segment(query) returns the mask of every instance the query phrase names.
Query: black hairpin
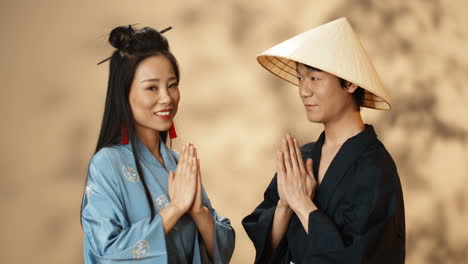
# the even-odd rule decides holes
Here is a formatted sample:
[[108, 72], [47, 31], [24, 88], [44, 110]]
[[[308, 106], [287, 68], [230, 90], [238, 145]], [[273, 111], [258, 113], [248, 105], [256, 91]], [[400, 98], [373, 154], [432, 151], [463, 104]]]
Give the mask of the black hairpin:
[[[159, 33], [162, 34], [172, 29], [172, 26], [170, 26], [160, 31]], [[112, 56], [109, 57], [97, 63], [97, 65], [99, 65], [111, 59]]]
[[97, 63], [97, 65], [99, 65], [111, 59], [111, 56]]
[[160, 31], [160, 34], [162, 34], [172, 29], [172, 26], [170, 26]]

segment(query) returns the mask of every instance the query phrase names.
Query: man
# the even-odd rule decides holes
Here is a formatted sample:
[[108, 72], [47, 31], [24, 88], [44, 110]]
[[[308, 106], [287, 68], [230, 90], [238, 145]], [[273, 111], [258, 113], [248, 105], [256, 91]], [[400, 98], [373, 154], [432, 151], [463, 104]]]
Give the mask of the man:
[[379, 77], [360, 42], [346, 18], [342, 18], [303, 33], [277, 45], [257, 57], [259, 63], [269, 71], [299, 87], [299, 94], [304, 105], [309, 122], [323, 123], [324, 130], [317, 141], [299, 147], [297, 140], [288, 135], [283, 138], [277, 156], [277, 173], [264, 193], [264, 201], [248, 216], [243, 219], [243, 225], [256, 249], [256, 263], [405, 263], [405, 226], [403, 196], [400, 180], [393, 159], [379, 140], [372, 126], [364, 124], [360, 112], [360, 107], [379, 109], [390, 109], [390, 102]]

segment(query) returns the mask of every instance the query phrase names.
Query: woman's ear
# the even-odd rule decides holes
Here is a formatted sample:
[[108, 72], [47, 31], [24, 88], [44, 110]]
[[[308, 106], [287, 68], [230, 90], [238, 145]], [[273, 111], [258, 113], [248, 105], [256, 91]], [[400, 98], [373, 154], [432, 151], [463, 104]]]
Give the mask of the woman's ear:
[[353, 93], [359, 86], [358, 86], [355, 84], [351, 82], [347, 81], [346, 82], [346, 89], [349, 93]]

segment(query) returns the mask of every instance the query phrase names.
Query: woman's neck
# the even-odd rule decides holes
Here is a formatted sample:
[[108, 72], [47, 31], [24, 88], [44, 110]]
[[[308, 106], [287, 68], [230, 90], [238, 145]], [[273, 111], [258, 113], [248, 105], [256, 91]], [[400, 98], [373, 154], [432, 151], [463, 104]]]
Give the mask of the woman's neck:
[[136, 136], [156, 158], [160, 161], [161, 161], [160, 145], [160, 132], [152, 129], [139, 127], [135, 127]]

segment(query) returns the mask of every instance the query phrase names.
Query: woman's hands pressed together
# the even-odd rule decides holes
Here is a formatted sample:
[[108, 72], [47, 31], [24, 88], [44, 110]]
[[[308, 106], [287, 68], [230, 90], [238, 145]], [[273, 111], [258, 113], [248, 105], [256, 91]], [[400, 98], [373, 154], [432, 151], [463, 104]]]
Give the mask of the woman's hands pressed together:
[[214, 224], [212, 216], [208, 208], [203, 205], [203, 193], [199, 159], [197, 155], [197, 149], [191, 144], [186, 144], [179, 159], [176, 172], [169, 171], [168, 188], [170, 199], [169, 207], [168, 211], [173, 211], [175, 216], [168, 221], [176, 221], [172, 224], [168, 224], [169, 231], [183, 214], [188, 213], [195, 223], [200, 233], [204, 243], [208, 251], [209, 256], [213, 258], [214, 246]]
[[184, 147], [179, 159], [175, 174], [173, 171], [169, 171], [168, 182], [168, 191], [170, 198], [170, 202], [164, 209], [159, 212], [163, 222], [164, 230], [165, 234], [169, 233], [178, 221], [192, 206], [195, 198], [197, 181], [197, 176], [198, 170], [197, 166], [196, 153], [194, 146], [190, 144], [186, 144]]
[[204, 210], [202, 194], [202, 188], [200, 166], [200, 161], [197, 155], [197, 149], [191, 144], [187, 144], [184, 148], [179, 160], [176, 172], [169, 171], [168, 190], [173, 204], [184, 213], [188, 213], [192, 216], [200, 213]]
[[315, 194], [317, 183], [313, 175], [312, 160], [308, 158], [304, 165], [301, 152], [297, 140], [288, 135], [282, 139], [280, 149], [277, 153], [277, 178], [278, 192], [280, 199], [277, 205], [292, 209], [300, 219], [305, 231], [308, 232], [308, 216], [310, 212], [317, 209], [312, 200]]
[[195, 156], [197, 165], [196, 184], [196, 191], [193, 203], [191, 207], [188, 212], [192, 217], [192, 218], [200, 214], [205, 210], [207, 209], [205, 206], [204, 208], [202, 194], [203, 193], [201, 176], [200, 161], [198, 157], [197, 156], [197, 151], [195, 147]]
[[177, 208], [180, 212], [182, 214], [186, 213], [192, 206], [195, 199], [195, 195], [197, 192], [198, 164], [195, 147], [191, 144], [186, 144], [183, 148], [182, 154], [180, 156], [175, 174], [173, 171], [169, 171], [168, 188], [169, 194], [171, 201], [170, 203]]

